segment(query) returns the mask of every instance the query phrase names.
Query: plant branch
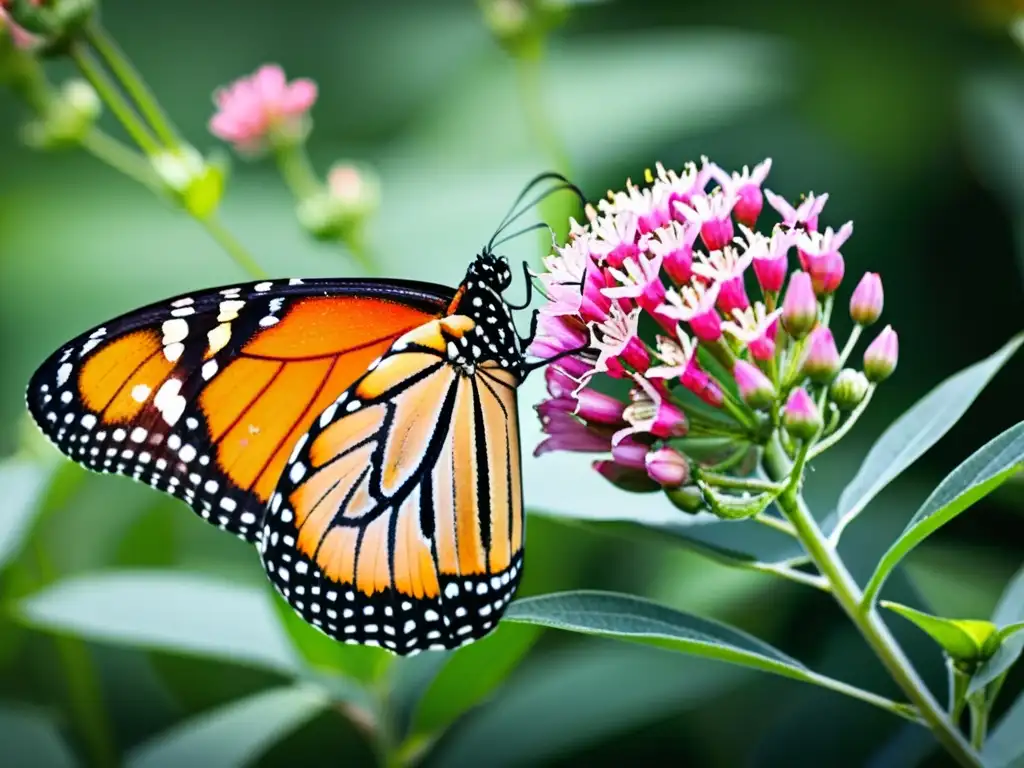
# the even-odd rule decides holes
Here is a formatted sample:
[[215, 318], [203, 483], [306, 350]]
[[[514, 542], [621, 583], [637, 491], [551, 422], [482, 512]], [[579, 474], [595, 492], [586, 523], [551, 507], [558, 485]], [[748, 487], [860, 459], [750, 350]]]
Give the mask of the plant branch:
[[843, 424], [833, 433], [815, 444], [809, 453], [808, 460], [812, 460], [826, 451], [842, 439], [850, 431], [869, 404], [876, 386], [871, 383], [864, 397], [854, 410], [850, 412]]
[[[982, 768], [981, 758], [965, 740], [936, 701], [873, 606], [861, 607], [862, 593], [841, 558], [822, 532], [799, 492], [800, 478], [794, 472], [795, 478], [776, 501], [794, 526], [803, 545], [812, 561], [830, 585], [835, 598], [897, 684], [916, 707], [921, 717], [945, 749], [956, 762], [969, 768]], [[765, 463], [769, 476], [779, 479], [789, 476], [793, 468], [775, 436], [765, 452]]]
[[989, 709], [986, 703], [984, 695], [976, 695], [968, 698], [968, 706], [970, 714], [970, 738], [972, 747], [979, 751], [983, 748], [987, 734], [988, 727]]
[[87, 25], [84, 36], [103, 60], [128, 94], [133, 100], [160, 140], [170, 148], [178, 146], [180, 141], [170, 121], [142, 78], [116, 43], [97, 22]]
[[760, 563], [754, 563], [749, 567], [753, 570], [760, 572], [772, 574], [806, 586], [810, 586], [825, 592], [831, 592], [831, 588], [826, 579], [819, 575], [809, 574], [780, 564]]
[[214, 215], [203, 218], [196, 218], [213, 238], [228, 254], [236, 263], [252, 277], [256, 279], [265, 279], [268, 275], [256, 262], [241, 243], [223, 225]]
[[765, 512], [762, 512], [750, 519], [755, 522], [790, 536], [796, 539], [796, 529], [788, 521]]
[[163, 195], [164, 191], [157, 176], [145, 158], [119, 141], [99, 129], [93, 128], [80, 141], [82, 148], [117, 171], [149, 188], [158, 195]]
[[844, 367], [854, 348], [863, 330], [863, 326], [859, 325], [855, 325], [840, 355], [839, 370]]

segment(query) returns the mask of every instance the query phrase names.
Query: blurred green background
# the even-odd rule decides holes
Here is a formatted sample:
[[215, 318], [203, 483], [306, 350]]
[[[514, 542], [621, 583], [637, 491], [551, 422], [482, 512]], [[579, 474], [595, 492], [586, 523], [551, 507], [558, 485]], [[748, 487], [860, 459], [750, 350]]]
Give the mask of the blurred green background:
[[[887, 291], [885, 319], [901, 333], [901, 364], [852, 435], [814, 467], [808, 498], [823, 515], [883, 427], [942, 378], [997, 349], [1021, 325], [1024, 248], [1024, 53], [982, 7], [916, 2], [609, 2], [580, 4], [549, 37], [544, 59], [533, 74], [496, 43], [475, 3], [233, 0], [148, 3], [106, 0], [103, 18], [191, 142], [205, 152], [218, 144], [206, 131], [213, 89], [271, 60], [321, 86], [309, 150], [320, 173], [339, 158], [368, 162], [381, 174], [382, 204], [369, 233], [382, 273], [454, 284], [527, 178], [551, 167], [568, 173], [593, 200], [659, 160], [672, 168], [705, 154], [729, 170], [773, 157], [768, 187], [793, 199], [805, 191], [831, 194], [822, 224], [856, 223], [845, 252], [849, 285], [865, 270], [881, 272]], [[655, 651], [510, 625], [437, 669], [423, 661], [397, 670], [399, 684], [428, 692], [414, 719], [435, 743], [424, 759], [429, 766], [524, 765], [901, 766], [928, 755], [929, 736], [882, 712], [805, 685]], [[21, 391], [35, 367], [57, 344], [113, 315], [179, 292], [246, 279], [193, 221], [81, 152], [38, 154], [18, 145], [22, 108], [8, 93], [0, 100], [0, 455], [15, 452], [27, 432]], [[86, 765], [105, 750], [124, 755], [166, 731], [282, 685], [289, 675], [254, 662], [58, 636], [0, 614], [0, 766]], [[570, 524], [538, 514], [530, 517], [524, 595], [581, 587], [618, 589], [733, 623], [828, 674], [895, 696], [891, 683], [825, 595], [704, 559], [677, 540], [632, 537], [611, 526]], [[266, 579], [250, 549], [205, 525], [179, 504], [124, 479], [93, 476], [64, 465], [23, 548], [0, 574], [0, 591], [9, 603], [64, 579], [122, 568], [157, 568], [216, 576], [264, 596]], [[917, 551], [886, 594], [941, 614], [984, 618], [1024, 553], [1024, 484], [1006, 486]], [[844, 541], [844, 553], [861, 578], [940, 478], [981, 444], [1022, 417], [1019, 359], [1008, 366], [950, 435], [877, 499]], [[291, 198], [270, 163], [234, 163], [223, 220], [273, 275], [322, 276], [358, 273], [341, 246], [313, 242], [296, 225]], [[374, 764], [373, 748], [356, 720], [300, 691], [280, 699], [251, 699], [235, 731], [240, 744], [287, 709], [294, 721], [245, 757], [260, 765]], [[252, 648], [294, 644], [324, 667], [366, 670], [377, 657], [340, 648], [289, 620], [283, 637], [275, 611], [255, 619], [240, 602], [197, 589], [194, 603], [175, 602], [156, 589], [152, 610], [199, 637], [234, 624]], [[619, 494], [590, 472], [585, 455], [526, 459], [526, 501], [535, 511], [612, 517], [627, 504], [671, 515], [656, 498]], [[941, 658], [926, 639], [894, 619], [891, 624], [937, 693], [945, 692]], [[195, 765], [230, 765], [239, 756], [223, 733], [195, 755]], [[540, 397], [540, 377], [525, 388], [522, 415], [529, 451], [540, 433], [529, 405]], [[6, 472], [0, 511], [32, 491], [31, 480]], [[88, 596], [72, 591], [61, 598], [84, 626], [95, 618]], [[1018, 668], [1006, 688], [1018, 691], [1024, 676]], [[72, 71], [55, 61], [55, 79]]]

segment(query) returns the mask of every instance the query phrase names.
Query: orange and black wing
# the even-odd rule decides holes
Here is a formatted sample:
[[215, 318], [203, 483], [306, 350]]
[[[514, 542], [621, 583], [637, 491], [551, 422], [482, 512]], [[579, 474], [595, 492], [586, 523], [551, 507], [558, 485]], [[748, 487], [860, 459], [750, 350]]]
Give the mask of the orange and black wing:
[[43, 432], [65, 455], [91, 470], [126, 475], [185, 500], [203, 519], [253, 542], [257, 540], [266, 505], [295, 446], [323, 411], [402, 335], [443, 314], [455, 292], [442, 286], [400, 281], [294, 279], [261, 282], [199, 292], [167, 300], [119, 317], [67, 343], [46, 361], [33, 376], [27, 394], [28, 407]]
[[398, 339], [382, 360], [335, 400], [296, 445], [272, 497], [262, 530], [261, 559], [274, 585], [304, 619], [340, 641], [382, 646], [398, 654], [459, 647], [492, 631], [514, 593], [521, 575], [524, 529], [516, 391], [520, 378], [494, 359], [463, 367], [453, 364], [449, 350], [472, 348], [474, 321], [459, 315], [430, 322]]

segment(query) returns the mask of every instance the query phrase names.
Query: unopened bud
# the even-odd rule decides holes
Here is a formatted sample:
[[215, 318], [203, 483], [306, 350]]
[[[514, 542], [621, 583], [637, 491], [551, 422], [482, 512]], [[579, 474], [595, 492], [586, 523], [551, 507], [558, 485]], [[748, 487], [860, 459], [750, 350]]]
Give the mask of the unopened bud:
[[864, 373], [848, 368], [840, 371], [832, 383], [829, 394], [831, 400], [840, 409], [846, 411], [853, 410], [864, 398], [870, 385]]
[[783, 426], [792, 437], [803, 440], [812, 439], [822, 427], [822, 418], [817, 407], [806, 390], [801, 387], [794, 390], [788, 399], [783, 412]]
[[868, 379], [873, 382], [881, 382], [890, 376], [896, 368], [898, 357], [898, 338], [896, 332], [892, 330], [891, 326], [886, 326], [874, 341], [869, 345], [864, 354], [864, 371]]

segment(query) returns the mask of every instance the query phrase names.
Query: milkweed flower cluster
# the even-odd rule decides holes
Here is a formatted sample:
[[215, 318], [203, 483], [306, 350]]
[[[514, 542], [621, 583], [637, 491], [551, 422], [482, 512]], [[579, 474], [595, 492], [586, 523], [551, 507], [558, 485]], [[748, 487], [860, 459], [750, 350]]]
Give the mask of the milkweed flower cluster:
[[[866, 273], [851, 296], [849, 310], [856, 327], [841, 353], [828, 324], [846, 271], [843, 250], [853, 232], [853, 222], [821, 226], [828, 195], [808, 194], [795, 204], [763, 187], [772, 161], [731, 173], [706, 159], [675, 172], [658, 165], [642, 187], [631, 183], [587, 209], [587, 223], [571, 222], [568, 241], [546, 257], [540, 279], [549, 300], [540, 310], [538, 333], [529, 352], [539, 358], [558, 358], [545, 371], [549, 397], [536, 407], [547, 437], [534, 452], [569, 451], [603, 454], [593, 468], [621, 487], [679, 488], [690, 483], [693, 467], [750, 470], [745, 457], [777, 433], [789, 446], [834, 435], [857, 414], [873, 386], [892, 373], [897, 359], [897, 334], [888, 326], [865, 351], [863, 372], [844, 367], [863, 328], [878, 321], [884, 300], [880, 276]], [[718, 446], [710, 454], [695, 447], [702, 443]], [[771, 214], [771, 226], [758, 226]]]

